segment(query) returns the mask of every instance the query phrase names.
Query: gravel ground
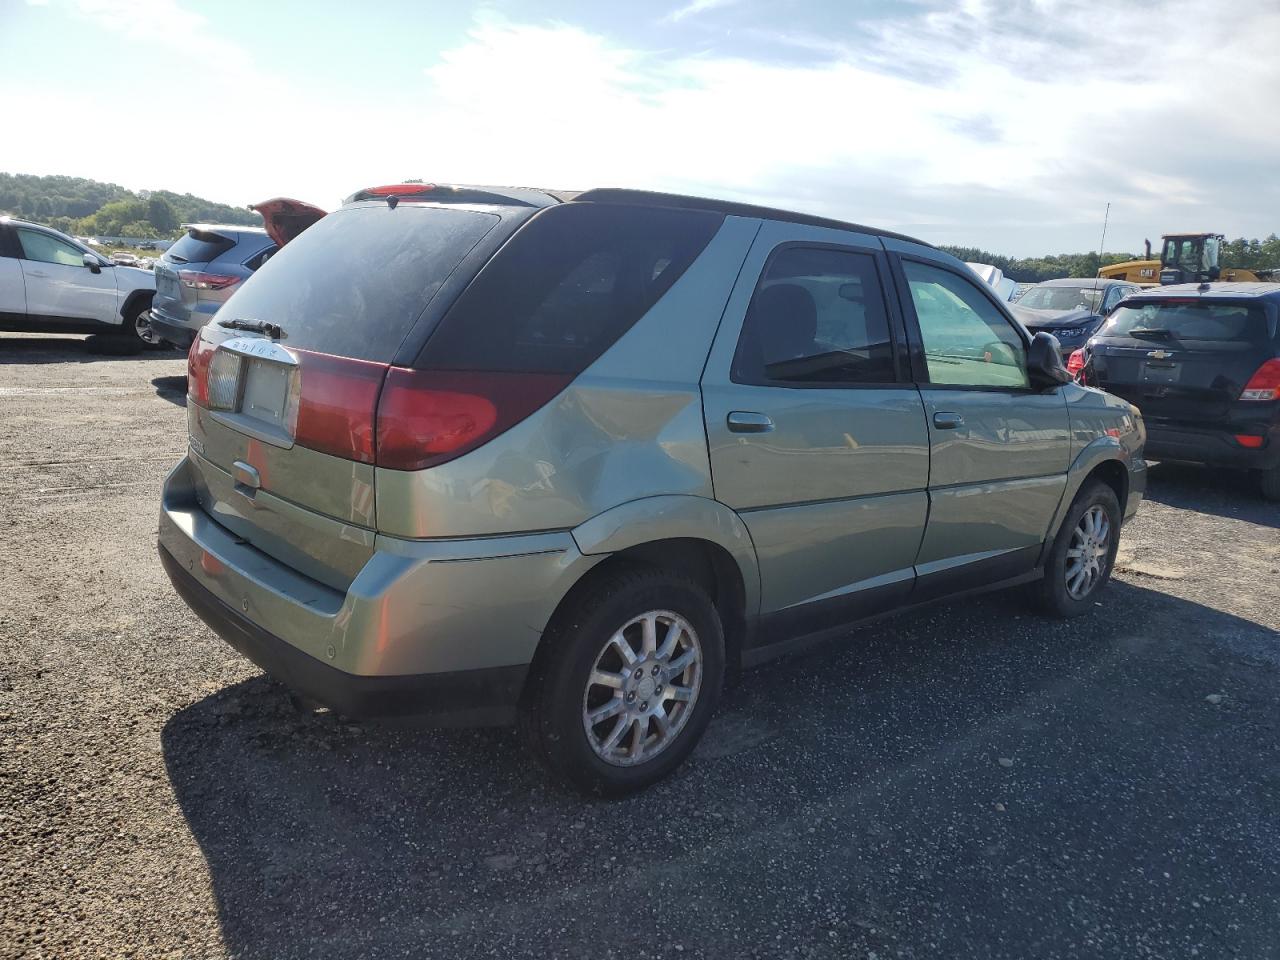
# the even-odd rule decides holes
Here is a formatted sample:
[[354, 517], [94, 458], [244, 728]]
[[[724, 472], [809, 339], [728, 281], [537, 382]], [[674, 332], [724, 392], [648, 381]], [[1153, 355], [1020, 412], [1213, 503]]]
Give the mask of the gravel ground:
[[1280, 957], [1280, 682], [1280, 512], [1236, 477], [1169, 465], [1152, 468], [1150, 498], [1124, 535], [1121, 571], [1095, 613], [1066, 625], [1035, 618], [1009, 594], [958, 602], [857, 630], [848, 642], [756, 671], [728, 695], [705, 743], [676, 778], [626, 802], [589, 802], [557, 790], [530, 764], [508, 731], [428, 731], [345, 724], [324, 713], [296, 713], [283, 691], [213, 637], [172, 594], [153, 552], [159, 483], [184, 450], [183, 363], [174, 353], [122, 359], [90, 356], [80, 339], [0, 336], [0, 641], [0, 957], [671, 957]]

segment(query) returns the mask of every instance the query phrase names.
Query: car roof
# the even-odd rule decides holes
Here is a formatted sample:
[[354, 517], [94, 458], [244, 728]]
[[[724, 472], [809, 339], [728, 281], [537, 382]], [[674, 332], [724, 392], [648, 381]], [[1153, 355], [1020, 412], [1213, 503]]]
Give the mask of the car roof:
[[1145, 288], [1135, 297], [1143, 299], [1158, 299], [1164, 297], [1188, 298], [1189, 297], [1255, 299], [1262, 298], [1280, 300], [1280, 284], [1259, 282], [1216, 282], [1200, 284], [1190, 283]]
[[619, 188], [595, 188], [576, 195], [570, 202], [595, 202], [701, 210], [733, 216], [774, 220], [856, 232], [901, 240], [927, 247], [934, 245], [910, 236], [870, 226], [814, 215], [751, 204], [667, 193]]
[[1075, 287], [1096, 285], [1100, 288], [1112, 284], [1123, 284], [1127, 286], [1138, 286], [1130, 282], [1111, 278], [1057, 278], [1039, 282], [1033, 286], [1066, 286]]

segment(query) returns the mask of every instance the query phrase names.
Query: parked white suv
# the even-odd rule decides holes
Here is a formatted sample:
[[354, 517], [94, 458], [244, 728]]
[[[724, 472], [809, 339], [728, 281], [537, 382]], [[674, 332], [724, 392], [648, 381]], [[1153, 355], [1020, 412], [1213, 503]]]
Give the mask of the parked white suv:
[[155, 290], [154, 273], [134, 267], [117, 265], [74, 239], [46, 226], [0, 217], [0, 330], [30, 332], [119, 333], [140, 346], [159, 342], [149, 325], [149, 311]]

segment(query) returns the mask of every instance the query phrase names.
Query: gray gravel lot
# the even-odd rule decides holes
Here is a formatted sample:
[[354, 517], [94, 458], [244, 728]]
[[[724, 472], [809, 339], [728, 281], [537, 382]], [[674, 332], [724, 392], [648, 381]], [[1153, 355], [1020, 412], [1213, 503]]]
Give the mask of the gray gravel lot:
[[1039, 620], [1008, 594], [958, 602], [858, 629], [847, 642], [753, 672], [728, 695], [705, 743], [676, 778], [626, 802], [589, 802], [559, 790], [522, 756], [511, 732], [390, 729], [294, 711], [283, 691], [217, 640], [171, 593], [153, 552], [159, 483], [184, 450], [183, 362], [176, 353], [112, 359], [88, 355], [80, 338], [0, 337], [0, 936], [1, 957], [753, 957], [1280, 957], [1280, 512], [1237, 477], [1168, 464], [1152, 468], [1150, 498], [1124, 535], [1121, 572], [1094, 614], [1068, 624]]

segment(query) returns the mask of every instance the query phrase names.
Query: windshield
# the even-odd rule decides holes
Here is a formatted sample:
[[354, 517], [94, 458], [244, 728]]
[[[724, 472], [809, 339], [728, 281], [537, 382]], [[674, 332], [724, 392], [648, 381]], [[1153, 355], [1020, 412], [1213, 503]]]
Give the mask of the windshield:
[[1022, 306], [1039, 309], [1068, 311], [1078, 309], [1086, 309], [1092, 312], [1098, 312], [1104, 291], [1102, 287], [1095, 288], [1091, 285], [1077, 287], [1056, 285], [1052, 286], [1035, 286], [1024, 293], [1017, 303]]
[[1261, 344], [1274, 336], [1274, 320], [1270, 324], [1262, 306], [1237, 302], [1209, 302], [1196, 301], [1160, 301], [1120, 306], [1099, 335], [1108, 337], [1133, 336], [1142, 337], [1144, 331], [1156, 331], [1181, 341], [1234, 341]]

